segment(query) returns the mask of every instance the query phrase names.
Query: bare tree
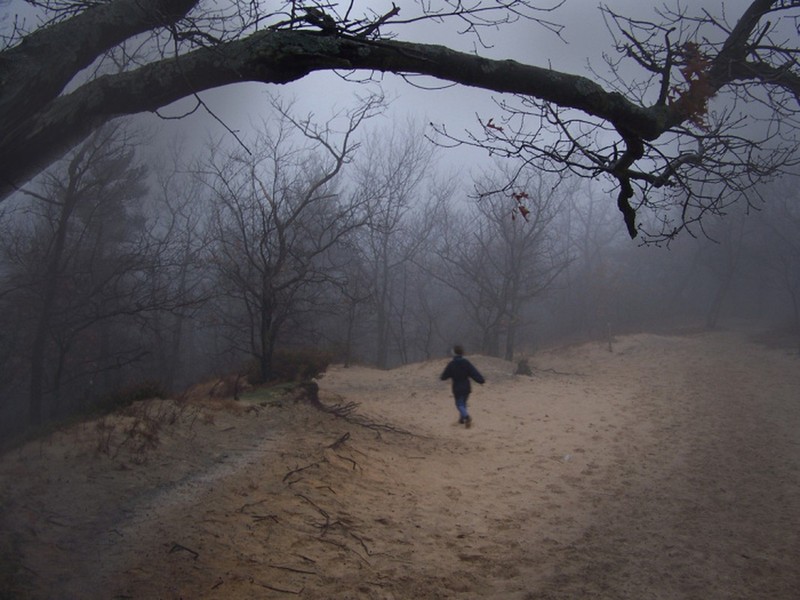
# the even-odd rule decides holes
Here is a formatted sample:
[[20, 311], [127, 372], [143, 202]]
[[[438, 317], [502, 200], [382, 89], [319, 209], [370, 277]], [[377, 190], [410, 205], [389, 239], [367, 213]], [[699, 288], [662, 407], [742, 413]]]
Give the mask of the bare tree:
[[272, 359], [282, 327], [309, 302], [314, 302], [314, 287], [330, 280], [331, 273], [337, 272], [336, 266], [327, 262], [332, 255], [330, 251], [354, 229], [364, 224], [366, 211], [357, 198], [353, 201], [336, 190], [337, 178], [357, 147], [353, 137], [359, 126], [383, 106], [381, 97], [370, 97], [343, 117], [343, 133], [337, 134], [334, 122], [319, 126], [308, 120], [299, 120], [290, 115], [288, 109], [275, 102], [274, 107], [278, 114], [278, 127], [264, 129], [254, 143], [255, 152], [249, 155], [238, 149], [211, 160], [204, 170], [205, 180], [213, 192], [215, 203], [213, 265], [225, 295], [218, 312], [231, 328], [233, 347], [257, 359], [260, 377], [265, 381], [272, 377]]
[[371, 302], [375, 316], [376, 355], [375, 364], [380, 368], [388, 367], [391, 338], [398, 335], [392, 328], [393, 324], [398, 325], [397, 300], [403, 299], [402, 271], [410, 262], [426, 238], [426, 220], [414, 224], [415, 209], [422, 207], [419, 196], [424, 178], [428, 174], [434, 149], [425, 142], [421, 129], [417, 126], [410, 125], [401, 132], [398, 127], [389, 132], [376, 130], [367, 142], [357, 173], [357, 187], [370, 206], [367, 226], [360, 234], [360, 251], [370, 276]]
[[357, 247], [357, 243], [347, 244], [343, 265], [336, 277], [336, 287], [340, 301], [340, 305], [344, 305], [344, 332], [340, 343], [342, 347], [342, 361], [345, 367], [349, 367], [353, 359], [358, 337], [357, 324], [364, 320], [373, 294], [369, 272]]
[[[369, 8], [356, 15], [354, 3], [234, 2], [209, 4], [191, 0], [112, 0], [104, 3], [56, 1], [30, 3], [41, 9], [44, 27], [29, 29], [16, 19], [0, 52], [0, 155], [2, 195], [9, 194], [104, 122], [121, 115], [156, 110], [180, 98], [195, 97], [205, 89], [246, 81], [284, 84], [323, 70], [431, 76], [445, 81], [518, 95], [519, 101], [500, 105], [511, 112], [507, 120], [482, 119], [482, 128], [470, 141], [500, 152], [526, 155], [555, 169], [611, 178], [617, 188], [617, 204], [631, 236], [638, 234], [637, 210], [680, 204], [683, 208], [679, 222], [663, 219], [654, 236], [668, 238], [703, 215], [752, 192], [754, 181], [773, 175], [795, 161], [797, 102], [800, 91], [795, 24], [800, 6], [796, 0], [752, 0], [739, 15], [725, 15], [723, 2], [715, 13], [688, 8], [660, 11], [652, 22], [629, 19], [605, 7], [603, 15], [617, 36], [616, 53], [609, 56], [607, 81], [600, 81], [509, 60], [495, 60], [437, 45], [396, 40], [403, 27], [426, 19], [457, 22], [465, 33], [481, 39], [482, 32], [521, 19], [531, 19], [557, 32], [551, 12], [560, 3], [540, 4], [529, 1], [417, 3], [417, 13], [403, 14], [396, 5], [380, 14]], [[723, 184], [724, 194], [708, 197], [696, 188], [699, 181], [711, 178]], [[637, 70], [623, 73], [622, 58]], [[750, 130], [756, 120], [765, 127]]]
[[[120, 317], [141, 314], [165, 302], [163, 294], [156, 294], [143, 275], [157, 258], [158, 248], [149, 243], [141, 199], [145, 194], [145, 168], [136, 162], [133, 147], [122, 127], [101, 128], [72, 155], [61, 170], [49, 173], [43, 189], [27, 189], [23, 192], [35, 201], [28, 228], [21, 221], [14, 235], [3, 243], [4, 261], [12, 274], [6, 279], [8, 300], [24, 304], [23, 312], [29, 324], [29, 410], [31, 424], [39, 424], [52, 412], [58, 410], [62, 385], [80, 380], [85, 400], [94, 401], [88, 381], [107, 376], [124, 365], [143, 356], [144, 350], [135, 340], [126, 338], [119, 327], [113, 325]], [[96, 391], [109, 391], [101, 383], [96, 381]], [[46, 406], [46, 398], [54, 399]]]
[[152, 245], [159, 248], [159, 259], [151, 264], [147, 279], [155, 295], [165, 288], [176, 301], [161, 311], [155, 311], [141, 326], [152, 336], [154, 371], [166, 390], [175, 390], [179, 382], [185, 383], [203, 367], [195, 344], [190, 343], [192, 335], [196, 339], [197, 321], [194, 328], [188, 325], [212, 294], [208, 281], [207, 265], [209, 242], [209, 217], [211, 213], [206, 192], [197, 177], [187, 171], [182, 158], [184, 149], [176, 145], [166, 161], [164, 156], [155, 167], [156, 181], [149, 205], [151, 225], [148, 229]]
[[[457, 292], [468, 309], [470, 325], [481, 330], [480, 348], [484, 353], [512, 360], [515, 349], [517, 332], [523, 325], [523, 310], [532, 299], [544, 293], [568, 263], [567, 255], [557, 242], [557, 234], [549, 227], [557, 214], [560, 198], [547, 178], [529, 169], [524, 178], [518, 177], [519, 190], [508, 196], [501, 192], [488, 192], [496, 187], [496, 179], [487, 178], [478, 183], [486, 191], [472, 206], [472, 210], [459, 218], [449, 214], [438, 250], [442, 263], [440, 268], [432, 272], [437, 278]], [[513, 213], [511, 208], [516, 204], [519, 212]], [[503, 338], [505, 342], [502, 354], [500, 348]]]
[[738, 277], [742, 276], [746, 252], [746, 214], [742, 211], [737, 211], [735, 215], [728, 214], [725, 219], [713, 228], [711, 223], [707, 223], [706, 230], [711, 236], [712, 245], [704, 247], [702, 254], [699, 258], [701, 265], [705, 267], [710, 277], [706, 277], [707, 282], [713, 286], [712, 294], [706, 315], [706, 325], [708, 329], [716, 329], [723, 311]]
[[431, 279], [422, 266], [430, 257], [433, 233], [436, 229], [439, 208], [448, 200], [453, 191], [436, 180], [431, 180], [425, 191], [426, 200], [418, 199], [417, 205], [396, 236], [405, 250], [406, 259], [396, 263], [391, 273], [389, 304], [390, 323], [389, 328], [392, 348], [403, 364], [432, 356], [434, 340], [441, 341], [441, 330], [440, 321], [448, 309], [443, 303], [442, 285]]
[[627, 269], [626, 261], [617, 254], [625, 235], [619, 230], [616, 218], [595, 201], [599, 191], [594, 181], [574, 180], [561, 183], [557, 192], [564, 196], [565, 208], [560, 211], [556, 227], [571, 259], [560, 280], [562, 288], [555, 298], [563, 328], [561, 334], [566, 333], [599, 337], [608, 335], [614, 315], [615, 299], [621, 297], [619, 285], [621, 276]]
[[752, 253], [767, 276], [766, 280], [771, 287], [776, 290], [784, 297], [790, 315], [792, 328], [796, 337], [797, 348], [800, 353], [800, 211], [798, 207], [798, 195], [795, 187], [796, 179], [770, 187], [769, 192], [773, 197], [769, 208], [759, 215], [761, 226], [758, 230], [759, 243]]
[[[798, 2], [753, 1], [733, 23], [723, 9], [718, 15], [688, 5], [657, 10], [658, 21], [644, 21], [625, 17], [606, 6], [601, 9], [616, 42], [616, 55], [605, 55], [607, 72], [593, 71], [596, 79], [606, 84], [612, 96], [604, 98], [609, 106], [624, 98], [641, 108], [639, 116], [629, 112], [624, 121], [602, 116], [598, 112], [535, 94], [518, 94], [515, 99], [497, 102], [504, 117], [481, 121], [481, 130], [458, 142], [484, 147], [496, 155], [519, 156], [545, 170], [613, 181], [617, 189], [617, 204], [632, 238], [642, 231], [647, 241], [672, 240], [681, 230], [700, 231], [706, 214], [721, 215], [734, 202], [760, 204], [759, 184], [791, 170], [796, 163], [798, 100], [800, 96], [796, 44], [783, 42], [797, 37], [792, 33], [800, 7]], [[649, 213], [646, 220], [636, 219], [643, 209]]]

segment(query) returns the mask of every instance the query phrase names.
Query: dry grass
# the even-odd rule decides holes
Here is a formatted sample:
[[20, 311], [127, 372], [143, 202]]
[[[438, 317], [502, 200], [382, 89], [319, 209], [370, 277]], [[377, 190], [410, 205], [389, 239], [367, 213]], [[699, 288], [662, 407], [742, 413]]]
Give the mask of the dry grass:
[[157, 448], [160, 442], [160, 434], [164, 428], [186, 423], [190, 428], [197, 418], [204, 418], [200, 408], [184, 401], [152, 399], [135, 402], [129, 406], [94, 421], [94, 448], [96, 453], [116, 458], [124, 451], [127, 455], [129, 460], [135, 464], [145, 464], [149, 450]]

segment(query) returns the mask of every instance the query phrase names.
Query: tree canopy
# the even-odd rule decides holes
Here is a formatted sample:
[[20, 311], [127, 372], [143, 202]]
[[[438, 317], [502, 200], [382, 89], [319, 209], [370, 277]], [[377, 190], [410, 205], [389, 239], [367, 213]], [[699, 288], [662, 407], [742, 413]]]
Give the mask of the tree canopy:
[[[401, 40], [414, 23], [456, 21], [463, 35], [474, 35], [480, 50], [483, 31], [526, 19], [557, 32], [557, 2], [548, 5], [531, 0], [420, 3], [376, 4], [241, 0], [213, 3], [185, 0], [28, 0], [35, 17], [8, 19], [0, 57], [0, 198], [13, 192], [102, 124], [116, 117], [150, 111], [209, 89], [246, 81], [285, 84], [317, 71], [370, 74], [427, 75], [444, 81], [506, 94], [498, 103], [504, 116], [480, 122], [478, 132], [457, 142], [475, 144], [504, 155], [518, 156], [545, 169], [611, 179], [629, 235], [635, 236], [641, 227], [636, 213], [645, 207], [659, 211], [655, 234], [668, 237], [710, 212], [721, 212], [729, 202], [747, 198], [756, 183], [795, 163], [798, 102], [800, 95], [797, 23], [800, 16], [799, 0], [753, 0], [733, 15], [722, 1], [715, 12], [699, 8], [660, 9], [649, 22], [627, 18], [606, 5], [601, 11], [616, 40], [615, 49], [604, 54], [609, 75], [581, 76], [512, 60], [497, 60], [439, 45]], [[625, 63], [635, 66], [638, 74], [630, 75]], [[679, 208], [677, 218], [663, 208]]]

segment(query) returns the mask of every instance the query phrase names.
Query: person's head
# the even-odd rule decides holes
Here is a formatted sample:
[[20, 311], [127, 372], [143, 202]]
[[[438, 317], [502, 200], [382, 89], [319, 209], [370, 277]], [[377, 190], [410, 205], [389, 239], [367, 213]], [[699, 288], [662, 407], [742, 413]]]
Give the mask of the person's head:
[[459, 344], [457, 344], [453, 346], [452, 351], [454, 356], [463, 356], [464, 352], [463, 347]]

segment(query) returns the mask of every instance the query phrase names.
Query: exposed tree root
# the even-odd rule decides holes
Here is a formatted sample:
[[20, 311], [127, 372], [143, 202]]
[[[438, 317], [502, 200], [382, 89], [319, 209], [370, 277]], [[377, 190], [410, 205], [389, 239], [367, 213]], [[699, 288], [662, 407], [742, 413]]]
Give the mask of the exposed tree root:
[[[389, 424], [376, 422], [356, 412], [360, 404], [353, 402], [342, 402], [331, 405], [323, 404], [319, 398], [319, 388], [317, 382], [307, 382], [298, 386], [298, 400], [305, 400], [320, 411], [333, 415], [355, 425], [380, 432], [388, 432], [418, 437], [420, 436], [402, 428]], [[346, 442], [346, 438], [338, 440], [335, 444]]]

